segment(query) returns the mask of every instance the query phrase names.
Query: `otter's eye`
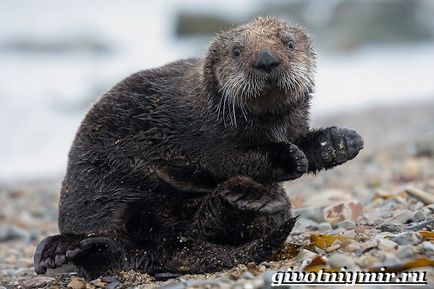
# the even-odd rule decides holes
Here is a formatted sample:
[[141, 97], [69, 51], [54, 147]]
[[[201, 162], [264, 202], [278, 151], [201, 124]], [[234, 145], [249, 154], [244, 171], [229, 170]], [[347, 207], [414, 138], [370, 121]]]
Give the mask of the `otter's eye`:
[[236, 57], [240, 56], [241, 52], [241, 49], [238, 47], [234, 47], [232, 50], [233, 56]]
[[287, 46], [289, 50], [293, 50], [295, 46], [294, 41], [293, 40], [289, 40], [287, 44]]

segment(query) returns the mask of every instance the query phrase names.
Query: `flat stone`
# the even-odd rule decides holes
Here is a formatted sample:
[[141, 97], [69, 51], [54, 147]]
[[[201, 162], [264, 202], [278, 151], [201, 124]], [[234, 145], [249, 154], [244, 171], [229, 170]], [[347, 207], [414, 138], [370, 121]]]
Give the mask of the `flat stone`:
[[355, 220], [362, 215], [363, 211], [363, 205], [359, 202], [354, 200], [354, 201], [343, 202], [332, 206], [327, 207], [323, 209], [324, 220], [334, 225], [344, 220]]
[[420, 243], [421, 242], [421, 238], [420, 237], [417, 233], [410, 231], [406, 232], [404, 232], [397, 235], [393, 238], [394, 241], [400, 245], [416, 245]]
[[408, 210], [404, 210], [399, 212], [398, 213], [388, 220], [387, 219], [386, 223], [393, 224], [404, 224], [409, 222], [412, 220], [414, 213]]
[[355, 223], [353, 221], [347, 220], [343, 220], [345, 221], [342, 221], [338, 223], [337, 222], [337, 227], [346, 229], [347, 230], [351, 230], [355, 228]]

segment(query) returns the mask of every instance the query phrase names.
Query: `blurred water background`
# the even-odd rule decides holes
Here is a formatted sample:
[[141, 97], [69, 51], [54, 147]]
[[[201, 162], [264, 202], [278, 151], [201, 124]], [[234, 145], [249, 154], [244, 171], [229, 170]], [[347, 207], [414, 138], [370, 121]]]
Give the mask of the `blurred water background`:
[[66, 168], [67, 154], [76, 130], [89, 107], [101, 94], [126, 76], [139, 70], [162, 65], [180, 58], [204, 55], [212, 34], [260, 15], [276, 15], [303, 24], [310, 28], [318, 55], [318, 69], [312, 117], [316, 118], [345, 111], [354, 111], [374, 106], [393, 106], [434, 101], [434, 1], [412, 0], [345, 1], [341, 0], [320, 1], [234, 0], [184, 0], [180, 1], [166, 0], [153, 1], [135, 0], [123, 1], [117, 0], [69, 1], [47, 0], [0, 0], [0, 183], [5, 182], [62, 176]]

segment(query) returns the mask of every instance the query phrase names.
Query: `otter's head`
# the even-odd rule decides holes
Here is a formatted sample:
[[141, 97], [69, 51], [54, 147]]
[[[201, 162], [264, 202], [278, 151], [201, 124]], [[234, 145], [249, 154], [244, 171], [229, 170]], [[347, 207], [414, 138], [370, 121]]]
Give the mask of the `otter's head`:
[[280, 104], [289, 103], [311, 92], [313, 87], [313, 76], [315, 69], [315, 55], [311, 46], [311, 40], [303, 28], [288, 23], [280, 19], [267, 17], [268, 18], [258, 18], [248, 23], [218, 35], [210, 46], [204, 69], [205, 79], [214, 86], [213, 91], [218, 91], [220, 106], [240, 107], [242, 109], [258, 112], [272, 109]]

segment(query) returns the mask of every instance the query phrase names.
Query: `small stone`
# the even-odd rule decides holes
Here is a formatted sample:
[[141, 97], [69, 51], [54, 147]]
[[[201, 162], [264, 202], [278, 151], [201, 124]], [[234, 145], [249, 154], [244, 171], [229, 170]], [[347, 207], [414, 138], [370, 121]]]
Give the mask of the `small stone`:
[[380, 228], [382, 231], [395, 233], [401, 230], [401, 226], [397, 224], [392, 224], [386, 223], [388, 224], [384, 224], [380, 226]]
[[363, 211], [363, 207], [361, 203], [357, 201], [348, 201], [324, 208], [323, 210], [324, 220], [334, 225], [344, 220], [355, 220], [362, 215]]
[[318, 226], [318, 229], [323, 232], [331, 231], [333, 229], [330, 223], [322, 222], [324, 223], [320, 223]]
[[398, 249], [397, 253], [396, 251], [396, 257], [400, 259], [406, 259], [414, 257], [417, 253], [417, 250], [412, 246], [400, 246]]
[[409, 222], [412, 220], [414, 213], [408, 210], [403, 210], [396, 214], [390, 219], [386, 221], [386, 223], [397, 224], [404, 224]]
[[362, 248], [361, 244], [356, 241], [352, 240], [348, 240], [346, 243], [345, 247], [344, 245], [344, 250], [347, 252], [357, 252], [362, 250]]
[[22, 281], [21, 284], [24, 288], [40, 288], [54, 281], [55, 279], [50, 277], [42, 276], [38, 276]]
[[345, 221], [342, 221], [336, 224], [339, 228], [343, 228], [347, 230], [351, 230], [355, 228], [355, 223], [353, 221], [347, 220], [343, 220]]
[[417, 233], [410, 231], [406, 232], [404, 232], [399, 234], [395, 236], [393, 240], [400, 245], [416, 245], [420, 243], [421, 242], [421, 238], [420, 237]]
[[342, 267], [346, 267], [347, 269], [354, 268], [355, 264], [353, 258], [344, 254], [335, 254], [331, 256], [330, 256], [328, 260], [328, 264], [331, 265], [329, 266], [335, 269], [341, 269]]
[[413, 222], [417, 222], [424, 221], [426, 219], [425, 215], [422, 211], [418, 210], [414, 215], [412, 219]]
[[77, 277], [73, 276], [67, 286], [67, 288], [76, 289], [84, 289], [86, 288], [86, 284]]
[[377, 247], [381, 250], [389, 251], [393, 249], [397, 248], [398, 244], [390, 240], [382, 238], [378, 238], [377, 241]]

